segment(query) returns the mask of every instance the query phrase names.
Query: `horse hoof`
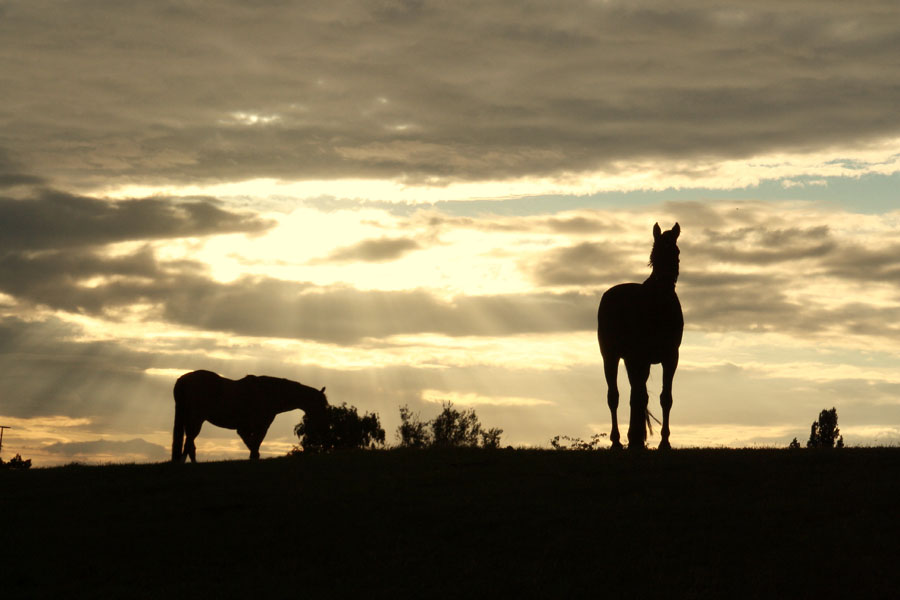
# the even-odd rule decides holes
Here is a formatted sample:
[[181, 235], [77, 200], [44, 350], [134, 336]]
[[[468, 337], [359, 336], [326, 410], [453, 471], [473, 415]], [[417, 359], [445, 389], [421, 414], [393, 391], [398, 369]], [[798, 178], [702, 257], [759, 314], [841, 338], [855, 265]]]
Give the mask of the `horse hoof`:
[[658, 450], [669, 450], [672, 448], [667, 440], [662, 440], [658, 446]]
[[623, 445], [618, 441], [613, 441], [611, 445], [611, 450], [621, 450], [623, 449]]

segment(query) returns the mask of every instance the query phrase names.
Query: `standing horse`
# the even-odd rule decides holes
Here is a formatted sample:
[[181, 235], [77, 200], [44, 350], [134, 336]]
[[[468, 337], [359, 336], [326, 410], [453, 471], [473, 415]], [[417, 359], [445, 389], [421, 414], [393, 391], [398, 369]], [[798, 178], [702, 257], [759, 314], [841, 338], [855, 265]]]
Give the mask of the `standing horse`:
[[679, 350], [683, 332], [683, 316], [681, 306], [675, 291], [679, 264], [679, 251], [676, 241], [680, 233], [680, 226], [676, 223], [670, 231], [662, 232], [658, 224], [653, 227], [654, 242], [650, 257], [651, 275], [643, 284], [627, 283], [614, 286], [605, 292], [601, 299], [598, 311], [598, 337], [608, 389], [607, 398], [612, 420], [610, 438], [614, 448], [621, 448], [617, 417], [619, 396], [617, 378], [619, 360], [624, 359], [631, 390], [628, 441], [630, 449], [644, 448], [651, 416], [648, 409], [648, 394], [646, 384], [651, 364], [662, 363], [663, 383], [660, 401], [663, 412], [660, 449], [669, 449], [669, 417], [672, 404], [672, 384], [679, 357]]
[[204, 420], [225, 429], [235, 429], [251, 452], [250, 459], [259, 459], [259, 448], [268, 429], [277, 414], [295, 409], [301, 409], [316, 420], [323, 421], [325, 417], [325, 410], [328, 405], [324, 387], [320, 390], [289, 380], [271, 377], [249, 375], [237, 381], [224, 378], [210, 371], [198, 370], [180, 376], [174, 385], [175, 413], [172, 452], [172, 462], [183, 462], [188, 455], [192, 462], [196, 462], [196, 450], [194, 440], [199, 433]]

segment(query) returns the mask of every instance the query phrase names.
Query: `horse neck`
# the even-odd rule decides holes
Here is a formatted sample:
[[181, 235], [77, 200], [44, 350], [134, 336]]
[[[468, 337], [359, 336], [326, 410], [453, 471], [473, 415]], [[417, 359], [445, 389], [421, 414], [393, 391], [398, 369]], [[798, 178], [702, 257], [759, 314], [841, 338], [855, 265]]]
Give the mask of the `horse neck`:
[[316, 390], [303, 386], [298, 389], [293, 386], [287, 386], [278, 397], [274, 399], [274, 404], [278, 413], [299, 409], [306, 410], [312, 395]]
[[270, 383], [258, 389], [256, 393], [263, 396], [259, 399], [265, 402], [266, 406], [276, 414], [289, 411], [297, 408], [297, 394], [293, 387]]
[[654, 266], [650, 276], [644, 281], [644, 286], [657, 293], [663, 293], [674, 292], [677, 279], [677, 272], [666, 272], [662, 269]]

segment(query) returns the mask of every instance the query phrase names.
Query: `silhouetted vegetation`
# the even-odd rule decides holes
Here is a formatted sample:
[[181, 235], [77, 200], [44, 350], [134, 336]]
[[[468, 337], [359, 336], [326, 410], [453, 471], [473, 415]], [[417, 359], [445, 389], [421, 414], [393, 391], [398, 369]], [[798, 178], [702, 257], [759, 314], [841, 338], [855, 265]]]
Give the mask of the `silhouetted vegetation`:
[[453, 408], [451, 401], [442, 405], [442, 412], [431, 421], [421, 422], [417, 413], [413, 413], [407, 406], [400, 407], [401, 424], [398, 428], [397, 433], [402, 448], [424, 448], [428, 447], [445, 448], [470, 448], [479, 447], [491, 449], [499, 448], [502, 429], [497, 428], [483, 429], [473, 408], [461, 412]]
[[800, 449], [801, 447], [799, 442], [797, 438], [795, 436], [789, 445], [788, 448], [793, 450], [796, 449]]
[[398, 427], [397, 434], [400, 440], [400, 447], [419, 449], [427, 447], [430, 443], [431, 439], [428, 422], [423, 422], [419, 419], [418, 414], [412, 412], [406, 404], [399, 409], [401, 421], [401, 425]]
[[385, 432], [380, 423], [378, 415], [374, 413], [366, 413], [361, 417], [358, 413], [357, 408], [344, 403], [340, 406], [330, 405], [326, 409], [323, 424], [305, 414], [302, 420], [293, 430], [300, 439], [300, 446], [304, 452], [325, 452], [333, 450], [371, 448], [385, 445]]
[[607, 434], [603, 433], [592, 434], [590, 441], [586, 441], [578, 437], [562, 436], [558, 435], [550, 440], [551, 447], [556, 450], [578, 450], [583, 451], [600, 449], [600, 444]]
[[31, 459], [24, 459], [17, 453], [14, 457], [7, 462], [4, 462], [0, 457], [0, 469], [29, 469], [31, 466]]
[[843, 438], [838, 427], [838, 417], [835, 407], [829, 410], [823, 409], [820, 413], [817, 421], [812, 422], [810, 437], [807, 443], [807, 448], [844, 448]]

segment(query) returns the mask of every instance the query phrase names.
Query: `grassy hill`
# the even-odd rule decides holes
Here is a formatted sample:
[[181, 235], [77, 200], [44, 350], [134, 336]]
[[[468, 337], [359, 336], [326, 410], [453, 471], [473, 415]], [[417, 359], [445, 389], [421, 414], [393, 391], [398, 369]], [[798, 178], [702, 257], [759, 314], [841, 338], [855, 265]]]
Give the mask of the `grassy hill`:
[[1, 473], [3, 597], [306, 597], [581, 597], [586, 596], [673, 597], [890, 597], [897, 592], [900, 551], [900, 448], [853, 449], [828, 452], [773, 450], [678, 450], [667, 453], [516, 451], [372, 451], [264, 460], [174, 465], [73, 466]]

